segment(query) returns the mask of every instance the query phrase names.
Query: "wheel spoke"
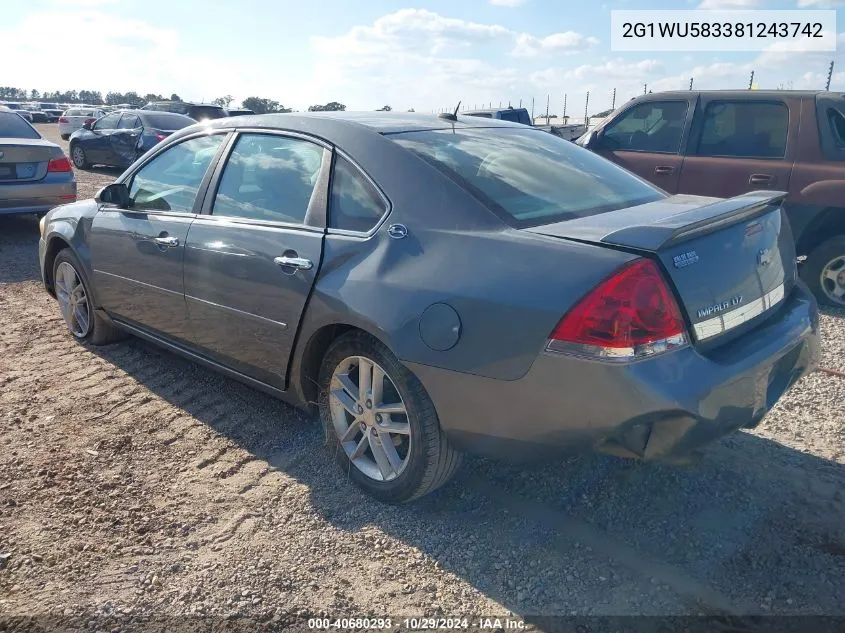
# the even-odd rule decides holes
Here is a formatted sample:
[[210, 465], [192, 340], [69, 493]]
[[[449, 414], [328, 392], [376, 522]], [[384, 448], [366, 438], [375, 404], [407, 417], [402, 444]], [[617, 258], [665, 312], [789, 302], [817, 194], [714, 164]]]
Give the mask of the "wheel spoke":
[[411, 432], [409, 422], [395, 422], [391, 420], [378, 426], [380, 432], [390, 433], [404, 435], [410, 435]]
[[353, 420], [349, 425], [347, 429], [340, 438], [341, 443], [345, 443], [351, 441], [354, 437], [356, 433], [360, 430], [359, 422], [357, 420]]
[[827, 279], [833, 281], [835, 285], [838, 281], [839, 271], [835, 270], [831, 267], [827, 267], [824, 271], [823, 276]]
[[836, 284], [833, 289], [832, 293], [835, 298], [840, 299], [844, 296], [845, 296], [845, 287], [842, 286], [838, 284]]
[[[380, 439], [372, 434], [368, 434], [370, 447], [376, 464], [382, 476], [385, 480], [389, 479], [396, 471], [393, 467], [387, 454], [386, 448]], [[392, 442], [388, 435], [387, 439], [392, 447]]]
[[88, 318], [86, 305], [83, 298], [82, 302], [76, 305], [73, 310], [74, 318], [79, 328], [78, 333], [82, 335], [86, 334], [88, 329]]
[[372, 383], [373, 363], [366, 358], [360, 357], [358, 367], [358, 378], [359, 400], [363, 401], [371, 397], [371, 387]]
[[336, 389], [331, 392], [331, 396], [338, 400], [345, 410], [354, 417], [358, 415], [357, 404], [355, 400], [348, 393], [345, 389]]
[[358, 401], [360, 398], [358, 387], [354, 383], [349, 376], [347, 372], [338, 376], [337, 379], [340, 383], [344, 391], [350, 396], [353, 401]]
[[350, 459], [354, 461], [354, 460], [359, 458], [365, 453], [367, 448], [369, 445], [369, 434], [364, 434], [361, 439], [358, 443], [354, 451], [349, 455]]
[[396, 447], [391, 436], [387, 433], [380, 432], [379, 435], [380, 443], [387, 457], [393, 472], [398, 472], [402, 464], [402, 459], [396, 450]]
[[406, 414], [406, 409], [402, 401], [397, 403], [387, 404], [382, 404], [375, 408], [376, 413], [384, 414], [388, 415], [395, 414]]
[[379, 366], [375, 364], [372, 364], [372, 377], [371, 388], [372, 392], [371, 399], [373, 407], [376, 407], [378, 403], [381, 403], [383, 397], [385, 374], [384, 370]]

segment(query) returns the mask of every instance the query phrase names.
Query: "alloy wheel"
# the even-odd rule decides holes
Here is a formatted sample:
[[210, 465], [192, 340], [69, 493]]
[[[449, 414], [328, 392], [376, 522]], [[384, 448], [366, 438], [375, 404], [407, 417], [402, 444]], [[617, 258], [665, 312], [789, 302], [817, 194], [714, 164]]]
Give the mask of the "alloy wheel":
[[362, 356], [351, 356], [340, 362], [333, 373], [330, 385], [329, 406], [333, 425], [341, 446], [354, 466], [369, 478], [378, 481], [391, 481], [402, 473], [410, 460], [412, 436], [406, 406], [393, 381], [381, 366], [370, 359]]
[[76, 167], [81, 168], [85, 165], [85, 154], [83, 149], [77, 145], [73, 147], [72, 154], [72, 158], [73, 162]]
[[826, 296], [832, 301], [839, 305], [845, 306], [845, 254], [832, 259], [823, 267], [820, 278], [820, 284]]
[[90, 304], [86, 290], [80, 276], [70, 263], [62, 261], [57, 268], [55, 275], [55, 286], [57, 299], [64, 319], [68, 328], [75, 337], [84, 338], [89, 332], [91, 311]]

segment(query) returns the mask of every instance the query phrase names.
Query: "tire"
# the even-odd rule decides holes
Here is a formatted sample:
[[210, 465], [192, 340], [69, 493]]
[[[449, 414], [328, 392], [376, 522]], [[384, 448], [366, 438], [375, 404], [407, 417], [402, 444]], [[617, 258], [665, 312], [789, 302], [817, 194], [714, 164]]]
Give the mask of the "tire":
[[836, 281], [829, 278], [823, 281], [822, 276], [826, 270], [831, 274], [838, 272], [840, 291], [845, 290], [845, 235], [841, 235], [832, 238], [815, 247], [810, 253], [801, 268], [800, 276], [808, 285], [820, 304], [840, 308], [845, 308], [845, 295], [837, 299], [833, 291], [836, 287]]
[[70, 135], [68, 134], [62, 134], [60, 135], [62, 140], [66, 141], [68, 140]]
[[[389, 503], [405, 503], [426, 495], [446, 483], [456, 471], [460, 463], [460, 455], [450, 444], [441, 429], [434, 405], [420, 382], [382, 343], [363, 332], [351, 332], [336, 339], [329, 347], [323, 359], [319, 374], [320, 399], [319, 408], [327, 445], [343, 470], [358, 486], [376, 499]], [[383, 381], [383, 401], [404, 403], [405, 414], [387, 414], [382, 420], [411, 431], [407, 435], [378, 433], [379, 424], [366, 412], [362, 418], [354, 418], [331, 391], [340, 388], [336, 373], [347, 371], [351, 383], [360, 372], [360, 367], [350, 372], [347, 362], [356, 357], [374, 364], [385, 373], [387, 380]], [[394, 457], [402, 458], [402, 467], [381, 479], [366, 473], [363, 467], [370, 463], [375, 471], [379, 469], [371, 443], [363, 441], [367, 427], [377, 445], [382, 445], [379, 439], [383, 434], [394, 441], [389, 445]], [[343, 442], [336, 424], [339, 412], [341, 425], [346, 421], [350, 432], [356, 427], [355, 434]], [[364, 453], [354, 461], [348, 450], [365, 445]], [[362, 396], [359, 412], [371, 403]], [[358, 419], [368, 422], [374, 426], [364, 427]]]
[[78, 143], [72, 145], [70, 148], [71, 159], [75, 167], [79, 169], [88, 169], [90, 166], [87, 156], [83, 148]]
[[[126, 337], [125, 333], [106, 320], [94, 307], [89, 289], [90, 285], [76, 256], [70, 248], [65, 248], [58, 253], [53, 264], [53, 284], [65, 323], [70, 332], [77, 340], [95, 345], [103, 345], [115, 342]], [[85, 300], [79, 304], [80, 312], [65, 308], [65, 297], [80, 297], [77, 286], [81, 286]], [[88, 318], [80, 318], [83, 306]], [[71, 281], [70, 270], [75, 276], [75, 281]]]

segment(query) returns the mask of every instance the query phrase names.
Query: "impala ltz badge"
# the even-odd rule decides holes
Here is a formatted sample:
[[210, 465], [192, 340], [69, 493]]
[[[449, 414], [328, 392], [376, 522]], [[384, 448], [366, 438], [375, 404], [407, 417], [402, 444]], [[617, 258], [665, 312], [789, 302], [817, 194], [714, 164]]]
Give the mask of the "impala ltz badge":
[[676, 268], [682, 268], [696, 263], [700, 260], [695, 250], [692, 250], [687, 252], [677, 255], [673, 257], [673, 263]]
[[697, 312], [697, 316], [701, 318], [727, 311], [741, 304], [744, 299], [742, 295], [737, 295], [725, 301], [698, 309]]

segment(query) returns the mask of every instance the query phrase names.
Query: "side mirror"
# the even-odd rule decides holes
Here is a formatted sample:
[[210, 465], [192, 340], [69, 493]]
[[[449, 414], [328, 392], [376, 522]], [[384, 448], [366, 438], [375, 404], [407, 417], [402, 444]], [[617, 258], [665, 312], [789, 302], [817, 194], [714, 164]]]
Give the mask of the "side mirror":
[[98, 204], [107, 204], [116, 206], [122, 208], [129, 208], [131, 204], [131, 200], [127, 186], [122, 183], [112, 183], [102, 188], [96, 195], [94, 199]]
[[587, 149], [591, 149], [592, 150], [598, 148], [599, 144], [599, 138], [597, 132], [594, 130], [592, 130], [587, 132], [578, 140], [578, 144]]

